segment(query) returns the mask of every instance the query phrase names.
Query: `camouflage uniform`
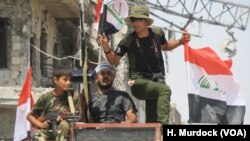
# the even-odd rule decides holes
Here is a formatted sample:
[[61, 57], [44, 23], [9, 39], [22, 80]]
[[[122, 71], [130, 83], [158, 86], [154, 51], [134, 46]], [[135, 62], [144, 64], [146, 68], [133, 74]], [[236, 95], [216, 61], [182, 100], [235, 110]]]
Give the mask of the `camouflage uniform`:
[[[66, 92], [60, 96], [57, 97], [53, 95], [53, 91], [51, 91], [39, 97], [31, 112], [31, 114], [35, 116], [36, 117], [38, 117], [45, 114], [53, 112], [58, 113], [70, 113], [70, 110], [68, 101], [67, 96], [67, 92]], [[69, 121], [63, 120], [59, 123], [58, 124], [57, 135], [56, 140], [58, 141], [62, 141], [66, 140], [65, 137], [67, 137], [70, 126], [68, 122]], [[37, 138], [35, 140], [43, 141], [48, 139], [52, 139], [53, 138], [51, 130], [39, 129], [32, 134], [33, 138]], [[75, 108], [76, 111], [80, 111], [81, 104], [80, 101], [79, 94], [75, 92], [73, 95], [72, 95]]]
[[168, 123], [169, 113], [169, 108], [171, 92], [169, 86], [165, 84], [165, 79], [163, 59], [162, 57], [160, 45], [166, 44], [165, 33], [159, 28], [149, 28], [150, 36], [143, 38], [138, 38], [135, 32], [129, 34], [121, 40], [115, 52], [118, 56], [122, 56], [127, 52], [129, 63], [129, 76], [130, 80], [135, 80], [135, 82], [131, 89], [132, 95], [141, 100], [146, 100], [146, 122], [160, 122], [164, 124]]

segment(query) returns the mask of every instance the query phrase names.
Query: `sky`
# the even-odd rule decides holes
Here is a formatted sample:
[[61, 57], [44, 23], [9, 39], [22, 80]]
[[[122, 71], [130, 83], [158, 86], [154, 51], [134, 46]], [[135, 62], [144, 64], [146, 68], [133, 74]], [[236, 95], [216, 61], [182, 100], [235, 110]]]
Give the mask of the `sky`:
[[[250, 47], [248, 47], [250, 44], [249, 35], [250, 37], [250, 20], [248, 23], [246, 30], [244, 31], [237, 29], [233, 29], [234, 34], [237, 40], [239, 40], [235, 43], [236, 51], [237, 49], [236, 56], [232, 57], [233, 63], [231, 70], [235, 77], [238, 81], [240, 85], [240, 90], [244, 93], [246, 102], [246, 112], [245, 117], [244, 124], [250, 124], [250, 72], [250, 63], [247, 61], [250, 60]], [[174, 50], [167, 53], [168, 55], [169, 71], [167, 75], [167, 82], [169, 86], [170, 86], [172, 90], [172, 94], [171, 99], [172, 103], [176, 103], [177, 108], [182, 116], [182, 121], [186, 122], [188, 119], [189, 113], [188, 109], [187, 90], [186, 68], [184, 60], [184, 49], [182, 45]], [[203, 35], [202, 37], [195, 37], [193, 36], [189, 44], [192, 48], [199, 48], [209, 46], [223, 59], [227, 58], [228, 54], [221, 50], [220, 45], [223, 41], [227, 39], [232, 39], [227, 33], [225, 27], [211, 25], [203, 23], [201, 28]], [[191, 23], [187, 28], [190, 33], [197, 33], [198, 25]], [[163, 22], [152, 16], [151, 16], [155, 21], [153, 25], [160, 26], [160, 27], [165, 24]], [[162, 18], [172, 19], [175, 23], [179, 20], [176, 17], [172, 16], [165, 17], [163, 16]], [[250, 0], [241, 0], [241, 3], [245, 4], [250, 7]], [[177, 32], [176, 37], [178, 38], [182, 35]], [[184, 24], [180, 20], [179, 25]]]

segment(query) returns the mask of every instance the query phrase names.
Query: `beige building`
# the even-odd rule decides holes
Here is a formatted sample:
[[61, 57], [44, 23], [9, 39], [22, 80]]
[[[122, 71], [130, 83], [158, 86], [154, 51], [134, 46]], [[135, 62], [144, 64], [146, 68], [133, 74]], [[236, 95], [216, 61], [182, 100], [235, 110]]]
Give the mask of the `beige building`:
[[[95, 4], [88, 1], [84, 1], [87, 8], [83, 8], [83, 4], [79, 4], [83, 1], [77, 0], [0, 0], [0, 79], [0, 126], [5, 128], [0, 128], [0, 139], [10, 139], [13, 137], [16, 106], [22, 85], [24, 83], [28, 68], [28, 66], [32, 66], [32, 89], [33, 95], [36, 99], [40, 94], [50, 90], [51, 84], [50, 79], [53, 67], [59, 64], [65, 64], [72, 68], [76, 68], [80, 66], [79, 62], [81, 56], [75, 56], [83, 44], [80, 43], [81, 37], [81, 23], [80, 21], [81, 9], [84, 9], [88, 11], [84, 19], [89, 20], [94, 15], [90, 12], [93, 5]], [[85, 22], [87, 27], [89, 23]]]

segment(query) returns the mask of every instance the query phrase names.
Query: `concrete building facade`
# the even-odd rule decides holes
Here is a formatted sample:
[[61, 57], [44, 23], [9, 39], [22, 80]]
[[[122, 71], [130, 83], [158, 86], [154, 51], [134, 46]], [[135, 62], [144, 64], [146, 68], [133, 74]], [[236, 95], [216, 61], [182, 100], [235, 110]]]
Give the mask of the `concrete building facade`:
[[[0, 0], [0, 85], [0, 126], [6, 128], [0, 128], [0, 140], [12, 140], [14, 131], [16, 108], [21, 88], [25, 80], [26, 74], [29, 66], [32, 66], [32, 94], [35, 100], [42, 94], [52, 89], [51, 74], [54, 67], [58, 64], [64, 64], [71, 68], [81, 68], [81, 48], [88, 47], [89, 55], [89, 61], [95, 62], [88, 65], [93, 68], [98, 63], [99, 47], [96, 42], [97, 33], [93, 34], [91, 26], [93, 22], [94, 14], [94, 7], [97, 3], [97, 0], [12, 0]], [[127, 58], [123, 57], [118, 66], [115, 85], [117, 89], [126, 91], [130, 93], [130, 89], [127, 84], [128, 77], [127, 72], [128, 65]], [[133, 97], [138, 110], [139, 121], [143, 123], [145, 107], [142, 101], [137, 100]], [[123, 36], [128, 32], [126, 31], [122, 31], [114, 35], [113, 48], [114, 49]], [[81, 22], [84, 22], [84, 32], [81, 28]], [[84, 43], [82, 43], [82, 32], [84, 35]], [[81, 15], [81, 10], [83, 9], [84, 16]], [[102, 59], [105, 59], [104, 55], [102, 53]], [[83, 17], [83, 21], [79, 20]]]
[[[64, 64], [72, 68], [77, 67], [80, 58], [74, 58], [74, 55], [81, 49], [79, 41], [80, 35], [80, 9], [83, 9], [83, 4], [80, 4], [80, 0], [0, 0], [0, 79], [0, 112], [1, 110], [0, 119], [0, 126], [5, 128], [0, 128], [0, 140], [11, 139], [13, 136], [15, 119], [16, 107], [22, 85], [24, 83], [28, 68], [30, 65], [32, 68], [32, 95], [37, 99], [39, 95], [51, 89], [52, 84], [50, 79], [53, 68], [58, 64]], [[85, 5], [91, 5], [88, 0]]]

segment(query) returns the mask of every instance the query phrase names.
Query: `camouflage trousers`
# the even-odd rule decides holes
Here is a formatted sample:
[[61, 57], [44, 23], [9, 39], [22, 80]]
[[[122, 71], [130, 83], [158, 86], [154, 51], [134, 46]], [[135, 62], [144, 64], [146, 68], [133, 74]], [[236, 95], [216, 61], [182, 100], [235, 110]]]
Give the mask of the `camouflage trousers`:
[[[57, 135], [55, 141], [67, 141], [68, 137], [69, 129], [70, 129], [70, 125], [67, 121], [63, 120], [63, 122], [62, 120], [58, 126], [57, 131]], [[35, 141], [42, 141], [53, 140], [53, 137], [52, 130], [38, 129], [33, 133], [32, 134], [32, 140]]]
[[159, 122], [163, 124], [168, 124], [170, 112], [170, 104], [171, 90], [168, 85], [167, 85], [164, 83], [156, 82], [148, 79], [140, 78], [136, 78], [135, 81], [134, 85], [131, 87], [131, 91], [134, 97], [141, 100], [145, 100], [146, 112], [146, 122], [148, 123]]

